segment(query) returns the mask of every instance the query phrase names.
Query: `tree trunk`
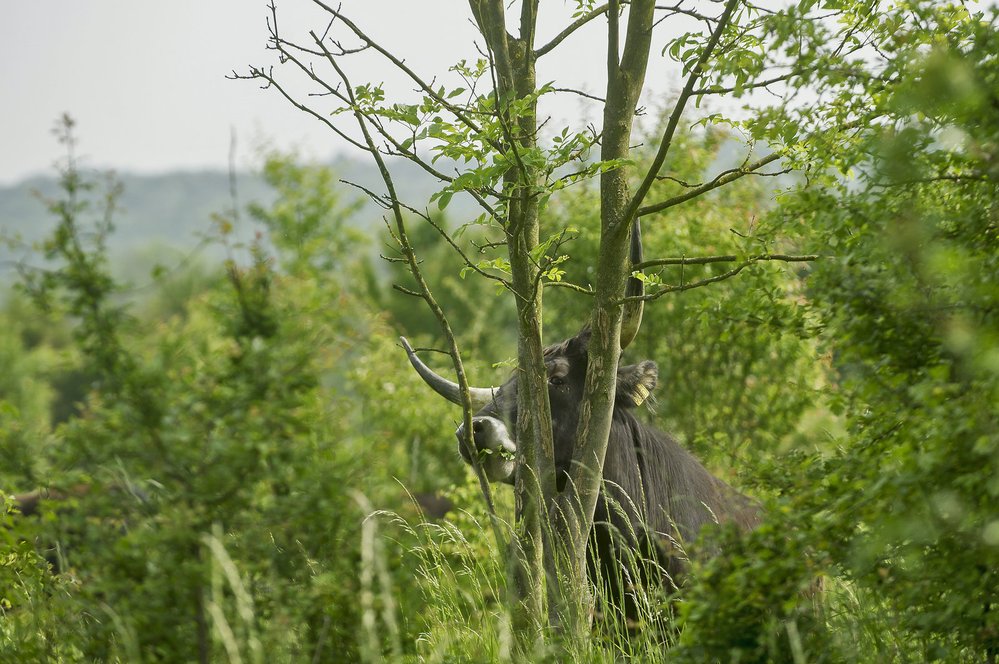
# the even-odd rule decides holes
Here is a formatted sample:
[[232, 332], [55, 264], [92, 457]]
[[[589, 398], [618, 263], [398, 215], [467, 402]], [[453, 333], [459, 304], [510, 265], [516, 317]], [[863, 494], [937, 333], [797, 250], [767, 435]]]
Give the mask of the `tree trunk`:
[[[530, 254], [539, 245], [539, 173], [516, 158], [516, 151], [536, 148], [537, 119], [534, 105], [508, 121], [506, 146], [517, 164], [505, 175], [504, 192], [510, 196], [506, 232], [518, 317], [518, 469], [516, 484], [517, 530], [513, 553], [514, 629], [521, 654], [527, 655], [546, 621], [567, 649], [584, 642], [588, 634], [591, 602], [586, 575], [586, 547], [599, 489], [613, 409], [624, 294], [627, 277], [629, 169], [622, 166], [601, 176], [601, 234], [585, 396], [568, 489], [556, 497], [552, 429], [542, 337], [542, 291], [537, 267]], [[630, 4], [626, 42], [620, 55], [617, 35], [619, 2], [609, 3], [608, 77], [601, 159], [625, 159], [628, 155], [636, 105], [643, 85], [651, 41], [654, 1], [638, 0]], [[499, 100], [524, 99], [535, 93], [534, 32], [538, 0], [522, 2], [519, 39], [507, 34], [503, 0], [470, 0], [471, 9], [492, 56]], [[548, 614], [545, 622], [544, 601], [547, 594]]]
[[[620, 347], [624, 297], [628, 275], [628, 239], [632, 219], [625, 217], [631, 199], [628, 184], [631, 167], [622, 166], [602, 173], [600, 182], [601, 234], [588, 354], [588, 367], [569, 481], [565, 495], [558, 498], [555, 513], [560, 516], [553, 521], [557, 551], [563, 551], [566, 558], [561, 567], [564, 579], [575, 592], [563, 600], [573, 604], [562, 608], [571, 623], [566, 629], [581, 638], [587, 634], [591, 600], [586, 579], [586, 548], [599, 493], [613, 412]], [[629, 154], [635, 111], [644, 82], [650, 47], [655, 4], [650, 0], [637, 0], [630, 4], [625, 45], [619, 56], [618, 23], [618, 2], [611, 2], [608, 14], [608, 79], [601, 148], [601, 161], [624, 160]]]
[[535, 63], [533, 48], [537, 0], [525, 0], [522, 4], [519, 39], [507, 34], [503, 0], [469, 0], [473, 15], [487, 43], [496, 75], [500, 117], [505, 123], [505, 147], [515, 165], [504, 175], [504, 193], [509, 196], [506, 234], [513, 290], [517, 301], [518, 323], [518, 420], [515, 433], [518, 444], [518, 472], [515, 486], [516, 504], [516, 530], [512, 553], [513, 627], [520, 656], [529, 656], [545, 625], [544, 600], [545, 577], [544, 556], [548, 504], [555, 491], [552, 430], [542, 338], [542, 293], [537, 265], [531, 260], [532, 252], [539, 244], [539, 172], [520, 160], [517, 154], [536, 149], [537, 121], [534, 103], [513, 117], [503, 107], [513, 101], [528, 98], [536, 92]]

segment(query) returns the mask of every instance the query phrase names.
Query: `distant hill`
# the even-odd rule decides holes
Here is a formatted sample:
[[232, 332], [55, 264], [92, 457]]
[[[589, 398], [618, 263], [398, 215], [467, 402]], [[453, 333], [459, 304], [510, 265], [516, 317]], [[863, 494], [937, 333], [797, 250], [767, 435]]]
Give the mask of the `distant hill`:
[[[156, 240], [179, 245], [192, 244], [195, 233], [207, 229], [212, 213], [231, 208], [228, 176], [225, 172], [202, 171], [198, 172], [179, 172], [147, 176], [124, 174], [118, 176], [124, 187], [120, 211], [116, 216], [115, 245]], [[36, 177], [8, 188], [0, 188], [0, 226], [6, 230], [21, 233], [25, 239], [36, 239], [55, 223], [38, 196], [51, 197], [58, 194], [56, 179], [52, 177]], [[239, 197], [244, 200], [264, 200], [273, 196], [258, 175], [241, 174], [237, 177]]]
[[[169, 252], [184, 253], [196, 247], [201, 236], [211, 230], [211, 214], [232, 209], [228, 174], [224, 172], [201, 171], [197, 172], [179, 172], [148, 176], [125, 174], [117, 176], [124, 187], [119, 210], [114, 216], [115, 229], [109, 240], [109, 252], [114, 263], [127, 263], [130, 255], [155, 246]], [[59, 195], [55, 176], [33, 178], [13, 186], [0, 188], [0, 228], [5, 236], [17, 236], [29, 243], [40, 240], [50, 233], [56, 222], [41, 199]], [[258, 175], [240, 173], [237, 177], [237, 190], [241, 205], [252, 200], [265, 203], [273, 199], [274, 194]], [[9, 274], [10, 262], [24, 257], [3, 246], [0, 250], [1, 271]]]
[[[178, 256], [188, 253], [199, 244], [200, 238], [211, 230], [213, 213], [227, 212], [233, 206], [228, 172], [220, 171], [182, 171], [155, 175], [117, 174], [125, 189], [120, 201], [121, 209], [115, 216], [115, 230], [109, 241], [109, 252], [115, 266], [122, 267], [148, 256], [150, 249]], [[38, 196], [51, 197], [58, 194], [56, 177], [34, 177], [12, 186], [0, 187], [0, 237], [18, 236], [27, 243], [41, 240], [57, 223]], [[253, 233], [244, 209], [249, 202], [268, 205], [276, 195], [257, 173], [239, 173], [236, 178], [237, 202], [243, 211], [241, 237], [250, 237]], [[428, 197], [438, 185], [423, 172], [410, 164], [400, 164], [394, 176], [402, 199], [417, 205], [425, 205]], [[341, 159], [329, 164], [340, 177], [377, 191], [382, 191], [380, 176], [371, 164], [357, 160]], [[382, 210], [369, 203], [353, 221], [358, 227], [370, 229], [374, 234], [383, 232]], [[0, 243], [0, 278], [8, 279], [14, 261], [24, 258]], [[449, 216], [472, 214], [471, 203], [456, 198], [448, 209]], [[346, 200], [364, 196], [356, 188], [344, 186]], [[207, 256], [214, 258], [221, 255], [220, 250], [209, 250]]]

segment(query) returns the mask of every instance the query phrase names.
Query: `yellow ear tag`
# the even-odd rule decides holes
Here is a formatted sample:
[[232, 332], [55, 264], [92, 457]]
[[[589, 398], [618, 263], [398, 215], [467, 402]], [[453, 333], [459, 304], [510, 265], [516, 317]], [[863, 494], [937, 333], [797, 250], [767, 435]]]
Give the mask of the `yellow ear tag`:
[[649, 396], [649, 391], [643, 384], [639, 383], [635, 387], [634, 393], [632, 394], [632, 398], [636, 406], [640, 406]]

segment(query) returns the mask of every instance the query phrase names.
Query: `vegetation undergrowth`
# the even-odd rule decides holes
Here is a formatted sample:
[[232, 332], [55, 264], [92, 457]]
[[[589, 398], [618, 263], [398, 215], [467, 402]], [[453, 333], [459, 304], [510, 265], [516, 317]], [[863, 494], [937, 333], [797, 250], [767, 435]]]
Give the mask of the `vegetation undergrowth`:
[[[273, 205], [220, 212], [212, 236], [231, 256], [224, 264], [152, 270], [152, 286], [140, 291], [112, 277], [106, 250], [120, 190], [76, 162], [71, 122], [60, 128], [68, 150], [48, 237], [24, 265], [0, 312], [0, 661], [503, 662], [520, 657], [510, 604], [508, 555], [451, 434], [460, 415], [424, 389], [395, 341], [401, 332], [426, 347], [442, 344], [436, 324], [390, 288], [413, 286], [396, 264], [376, 264], [367, 209], [349, 200], [330, 170], [272, 154], [263, 171], [278, 195]], [[679, 592], [634, 586], [638, 617], [616, 620], [616, 603], [598, 591], [587, 639], [562, 645], [553, 633], [539, 639], [531, 661], [641, 662], [983, 662], [999, 653], [996, 571], [999, 567], [999, 369], [997, 189], [996, 32], [993, 21], [957, 21], [934, 48], [921, 49], [893, 71], [900, 85], [871, 99], [895, 121], [858, 133], [839, 171], [797, 172], [810, 183], [749, 179], [676, 209], [669, 222], [645, 229], [648, 255], [674, 257], [645, 276], [666, 285], [712, 280], [709, 287], [670, 292], [646, 310], [646, 334], [627, 350], [630, 360], [654, 359], [661, 382], [642, 419], [675, 435], [716, 474], [760, 500], [766, 518], [749, 536], [720, 527], [683, 546], [693, 565]], [[432, 224], [412, 236], [442, 304], [464, 323], [457, 333], [476, 384], [500, 384], [509, 373], [515, 351], [513, 308], [488, 280], [471, 278]], [[559, 277], [589, 284], [599, 239], [590, 219], [600, 194], [582, 183], [550, 201], [545, 212], [573, 231]], [[668, 175], [652, 185], [665, 198], [722, 159], [734, 136], [718, 128], [683, 125]], [[546, 301], [545, 330], [552, 339], [577, 333], [589, 304], [577, 291], [555, 286]], [[749, 260], [732, 279], [721, 262], [684, 263], [703, 248], [739, 257], [807, 250], [822, 257], [803, 267]], [[516, 495], [503, 486], [494, 491], [503, 528], [515, 528]], [[457, 225], [441, 209], [431, 220], [444, 230]]]

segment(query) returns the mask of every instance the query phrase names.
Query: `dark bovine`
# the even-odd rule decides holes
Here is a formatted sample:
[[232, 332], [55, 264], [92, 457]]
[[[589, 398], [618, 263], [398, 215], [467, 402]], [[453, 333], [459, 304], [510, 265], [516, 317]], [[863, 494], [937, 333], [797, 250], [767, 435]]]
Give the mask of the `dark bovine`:
[[[654, 361], [647, 360], [618, 368], [614, 410], [603, 471], [603, 487], [597, 503], [588, 555], [591, 572], [602, 570], [601, 578], [613, 594], [626, 596], [637, 572], [631, 562], [638, 559], [653, 563], [642, 568], [653, 571], [669, 591], [676, 588], [686, 566], [685, 547], [697, 537], [706, 523], [731, 523], [744, 531], [755, 527], [760, 515], [757, 504], [708, 472], [700, 462], [668, 434], [646, 424], [636, 417], [636, 409], [648, 399], [658, 380], [658, 368]], [[474, 453], [489, 481], [513, 483], [519, 470], [515, 461], [518, 381], [515, 375], [499, 388], [469, 388], [474, 413], [471, 451], [466, 445], [463, 425], [457, 431], [460, 453], [469, 463]], [[552, 418], [557, 489], [564, 490], [573, 454], [588, 361], [589, 331], [585, 329], [576, 336], [547, 348], [544, 353]], [[436, 374], [421, 361], [405, 339], [401, 339], [412, 365], [431, 388], [454, 403], [462, 403], [458, 385]], [[642, 315], [640, 304], [636, 310], [624, 312], [628, 330], [622, 329], [622, 349], [634, 338]], [[632, 237], [632, 264], [641, 263], [641, 237], [636, 225]], [[630, 279], [628, 295], [641, 295], [641, 281]], [[641, 302], [641, 298], [631, 297], [631, 302]]]
[[[591, 571], [601, 568], [603, 579], [634, 575], [626, 566], [636, 556], [654, 564], [645, 568], [659, 568], [661, 579], [668, 589], [675, 588], [686, 566], [684, 549], [709, 522], [730, 522], [745, 530], [755, 526], [759, 517], [758, 505], [712, 474], [670, 435], [642, 422], [636, 415], [637, 406], [645, 402], [656, 385], [659, 371], [653, 361], [646, 361], [618, 368], [615, 406], [603, 472], [604, 487], [596, 507], [589, 555]], [[558, 489], [563, 491], [572, 457], [587, 364], [588, 331], [546, 349], [545, 360], [553, 424], [554, 450]], [[517, 444], [511, 433], [517, 418], [517, 380], [515, 376], [500, 387], [477, 393], [480, 404], [486, 393], [493, 396], [472, 418], [473, 442], [484, 471], [491, 481], [514, 483], [516, 468], [513, 457]], [[466, 448], [461, 426], [457, 432], [460, 453], [470, 463], [472, 452]], [[421, 375], [428, 370], [405, 342], [411, 358]], [[623, 586], [611, 584], [611, 592], [620, 593]]]

